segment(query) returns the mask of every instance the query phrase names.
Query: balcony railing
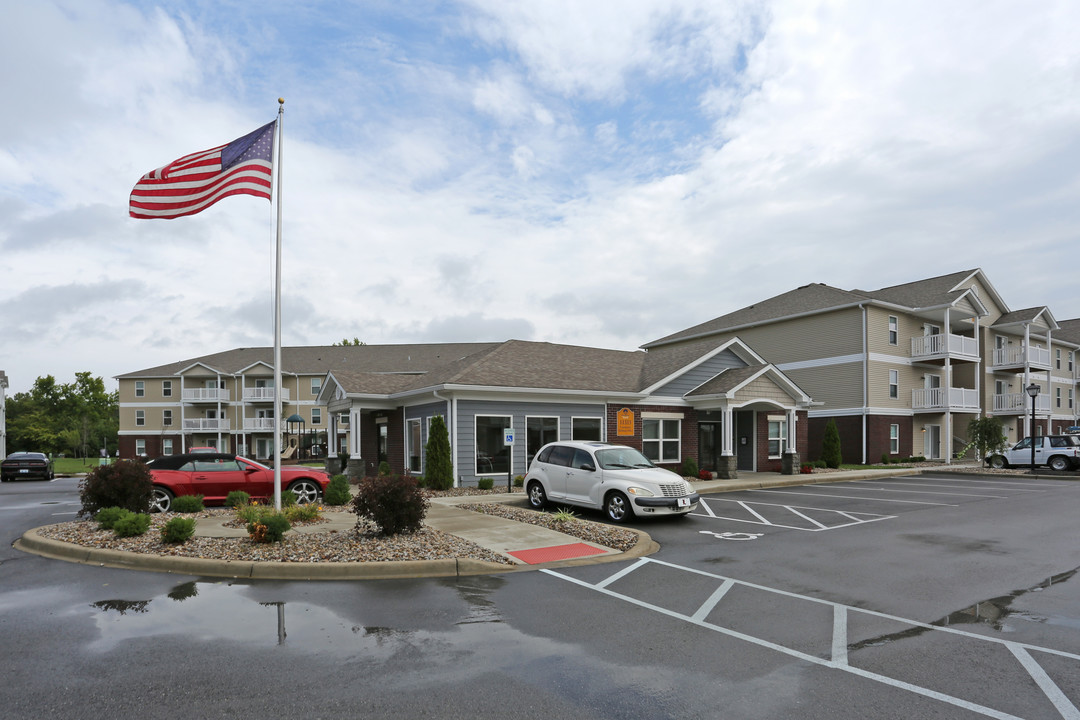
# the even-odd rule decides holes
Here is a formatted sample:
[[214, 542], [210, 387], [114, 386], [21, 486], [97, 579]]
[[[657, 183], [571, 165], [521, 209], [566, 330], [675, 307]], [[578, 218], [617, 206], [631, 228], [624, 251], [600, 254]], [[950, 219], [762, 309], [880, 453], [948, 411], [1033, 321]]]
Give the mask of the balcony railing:
[[1051, 354], [1049, 349], [1035, 347], [1026, 349], [1022, 346], [1009, 346], [1001, 348], [995, 348], [993, 356], [993, 366], [998, 367], [1023, 367], [1030, 361], [1030, 366], [1045, 369], [1049, 369], [1051, 365]]
[[952, 334], [936, 334], [938, 335], [919, 336], [911, 338], [911, 352], [913, 358], [945, 357], [968, 358], [976, 361], [979, 357], [979, 346], [976, 338]]
[[[1031, 398], [1024, 392], [1018, 393], [996, 394], [993, 397], [993, 413], [998, 414], [1013, 414], [1022, 415], [1031, 411]], [[1044, 393], [1035, 397], [1035, 404], [1036, 414], [1042, 414], [1049, 413], [1051, 408], [1051, 396]]]
[[184, 402], [228, 402], [230, 398], [230, 394], [229, 390], [216, 388], [184, 388], [182, 398]]
[[272, 432], [274, 429], [274, 418], [244, 418], [244, 431], [251, 432]]
[[[243, 391], [243, 400], [249, 402], [273, 402], [275, 391], [274, 387], [246, 387]], [[279, 399], [283, 401], [289, 401], [290, 397], [290, 392], [288, 388], [280, 388]]]
[[196, 418], [192, 419], [183, 419], [183, 431], [226, 431], [230, 429], [230, 422], [228, 419], [208, 418]]
[[949, 410], [979, 410], [979, 394], [975, 389], [959, 388], [929, 388], [912, 390], [912, 408], [918, 410], [932, 409]]

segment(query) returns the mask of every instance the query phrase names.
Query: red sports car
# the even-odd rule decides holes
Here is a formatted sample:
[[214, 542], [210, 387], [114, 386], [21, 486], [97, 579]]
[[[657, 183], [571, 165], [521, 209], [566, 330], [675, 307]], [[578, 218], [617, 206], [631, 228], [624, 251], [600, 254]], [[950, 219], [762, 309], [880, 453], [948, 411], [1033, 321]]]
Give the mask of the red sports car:
[[[169, 511], [174, 497], [186, 495], [203, 495], [205, 505], [223, 504], [228, 494], [233, 491], [244, 491], [254, 498], [272, 498], [274, 493], [274, 469], [252, 460], [231, 454], [199, 452], [160, 457], [147, 462], [154, 484], [151, 510], [156, 513]], [[281, 467], [281, 492], [291, 491], [299, 504], [317, 502], [324, 493], [329, 481], [329, 475], [321, 470], [300, 466]]]

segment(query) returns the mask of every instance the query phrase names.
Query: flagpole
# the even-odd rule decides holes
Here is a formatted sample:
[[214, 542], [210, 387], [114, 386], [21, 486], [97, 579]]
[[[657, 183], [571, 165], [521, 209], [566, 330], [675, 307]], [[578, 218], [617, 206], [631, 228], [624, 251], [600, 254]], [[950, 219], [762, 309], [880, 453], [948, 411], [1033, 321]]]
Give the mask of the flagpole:
[[282, 385], [281, 364], [281, 268], [282, 246], [282, 169], [283, 147], [283, 111], [284, 99], [279, 97], [279, 112], [277, 120], [277, 155], [274, 159], [274, 171], [277, 176], [277, 202], [274, 299], [274, 421], [274, 506], [277, 511], [281, 511], [281, 389]]

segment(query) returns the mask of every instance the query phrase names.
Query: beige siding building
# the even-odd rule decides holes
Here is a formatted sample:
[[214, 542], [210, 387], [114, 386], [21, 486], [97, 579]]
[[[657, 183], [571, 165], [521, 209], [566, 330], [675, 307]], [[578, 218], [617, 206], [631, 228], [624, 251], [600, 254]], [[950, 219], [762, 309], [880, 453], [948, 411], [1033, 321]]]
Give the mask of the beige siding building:
[[1024, 388], [1036, 385], [1034, 432], [1060, 432], [1077, 425], [1077, 352], [1080, 347], [1080, 320], [1059, 324], [1047, 307], [1011, 311], [981, 270], [976, 269], [875, 290], [843, 290], [820, 284], [807, 285], [643, 345], [649, 352], [711, 338], [740, 337], [811, 395], [809, 457], [816, 458], [825, 424], [832, 418], [840, 429], [845, 459], [852, 462], [877, 462], [883, 457], [919, 456], [946, 461], [971, 453], [966, 430], [970, 419], [988, 414], [1003, 419], [1010, 441], [1031, 433], [1031, 399]]

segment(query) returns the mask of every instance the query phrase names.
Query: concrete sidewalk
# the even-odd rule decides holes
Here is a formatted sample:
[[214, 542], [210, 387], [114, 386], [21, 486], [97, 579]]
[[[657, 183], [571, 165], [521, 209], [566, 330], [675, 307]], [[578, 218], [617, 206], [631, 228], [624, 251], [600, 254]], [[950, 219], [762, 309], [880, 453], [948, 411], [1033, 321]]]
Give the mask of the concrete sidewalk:
[[[44, 538], [32, 529], [13, 545], [19, 550], [57, 559], [105, 566], [219, 577], [242, 577], [266, 579], [324, 579], [328, 580], [438, 577], [501, 573], [545, 567], [557, 567], [623, 560], [651, 554], [660, 548], [645, 531], [628, 528], [640, 536], [635, 547], [625, 552], [607, 548], [540, 526], [458, 508], [463, 503], [502, 503], [526, 506], [525, 495], [521, 492], [433, 498], [424, 523], [429, 527], [470, 541], [512, 560], [516, 565], [505, 565], [462, 558], [455, 559], [353, 563], [300, 563], [228, 561], [143, 554], [90, 548]], [[771, 473], [741, 473], [738, 479], [694, 482], [694, 489], [701, 494], [886, 477], [941, 470], [940, 466], [921, 468], [905, 468], [844, 471], [787, 476]], [[296, 533], [351, 530], [357, 519], [351, 512], [332, 511], [323, 513], [329, 522], [295, 529]], [[195, 534], [205, 537], [247, 537], [246, 529], [224, 527], [225, 518], [199, 521]], [[529, 551], [556, 551], [563, 548], [589, 555], [527, 565], [509, 553], [523, 554]]]

